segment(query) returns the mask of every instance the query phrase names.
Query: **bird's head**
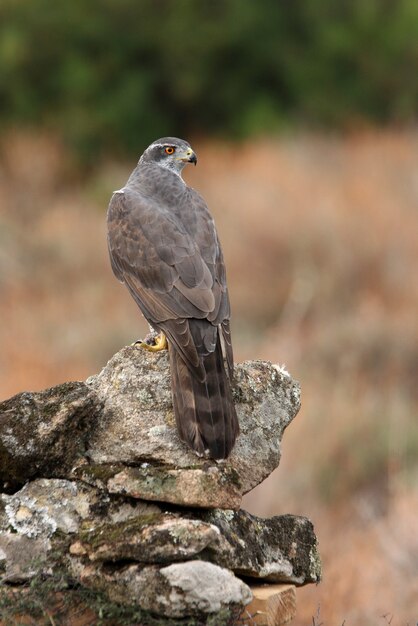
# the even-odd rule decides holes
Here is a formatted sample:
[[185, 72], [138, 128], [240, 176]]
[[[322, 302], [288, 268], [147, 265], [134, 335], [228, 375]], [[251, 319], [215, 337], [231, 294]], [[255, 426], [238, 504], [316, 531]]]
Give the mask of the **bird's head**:
[[182, 168], [188, 163], [197, 163], [197, 158], [189, 143], [181, 139], [173, 137], [164, 137], [153, 142], [144, 152], [139, 161], [140, 164], [156, 164], [172, 171], [181, 176]]

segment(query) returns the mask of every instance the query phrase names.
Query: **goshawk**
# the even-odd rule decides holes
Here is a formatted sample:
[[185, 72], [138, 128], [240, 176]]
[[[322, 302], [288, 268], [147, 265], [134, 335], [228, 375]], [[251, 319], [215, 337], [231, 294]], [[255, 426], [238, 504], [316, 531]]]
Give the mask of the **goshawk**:
[[113, 194], [108, 208], [108, 243], [112, 269], [117, 278], [124, 283], [150, 325], [159, 333], [152, 345], [142, 342], [143, 347], [153, 350], [163, 349], [168, 344], [174, 412], [180, 438], [198, 453], [208, 453], [214, 459], [227, 458], [240, 431], [229, 384], [233, 374], [233, 357], [229, 322], [230, 308], [223, 257], [214, 222], [205, 202], [198, 192], [186, 185], [180, 174], [186, 163], [197, 163], [196, 155], [187, 142], [178, 138], [166, 137], [155, 141], [146, 149], [124, 187]]

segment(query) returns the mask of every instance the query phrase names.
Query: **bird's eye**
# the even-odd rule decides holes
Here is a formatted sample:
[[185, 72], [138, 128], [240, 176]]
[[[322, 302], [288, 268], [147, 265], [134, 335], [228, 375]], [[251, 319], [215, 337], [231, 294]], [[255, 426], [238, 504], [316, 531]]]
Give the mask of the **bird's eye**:
[[175, 152], [175, 148], [171, 146], [169, 146], [165, 148], [165, 153], [169, 155], [173, 154]]

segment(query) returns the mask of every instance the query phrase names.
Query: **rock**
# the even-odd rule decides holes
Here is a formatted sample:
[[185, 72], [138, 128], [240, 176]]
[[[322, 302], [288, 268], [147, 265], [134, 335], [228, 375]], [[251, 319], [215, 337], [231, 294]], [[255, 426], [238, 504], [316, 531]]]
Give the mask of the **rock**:
[[[193, 506], [239, 508], [241, 495], [256, 486], [278, 466], [280, 459], [280, 443], [284, 430], [296, 414], [300, 404], [299, 386], [288, 373], [268, 362], [255, 361], [237, 365], [233, 390], [241, 431], [231, 457], [223, 464], [196, 456], [178, 437], [172, 406], [168, 354], [152, 353], [133, 347], [126, 347], [116, 354], [101, 372], [84, 383], [68, 383], [37, 393], [23, 393], [0, 404], [0, 479], [5, 490], [13, 490], [34, 477], [72, 477], [71, 470], [89, 462], [96, 468], [115, 464], [141, 468], [136, 472], [127, 469], [111, 480], [112, 485], [104, 485], [110, 490], [128, 494], [130, 490], [146, 498]], [[161, 467], [167, 473], [165, 484], [172, 487], [166, 490], [161, 480]], [[149, 465], [144, 473], [144, 463]]]
[[[241, 608], [253, 600], [249, 587], [227, 570], [211, 563], [198, 561], [189, 561], [189, 562], [173, 564], [160, 570], [158, 576], [153, 577], [154, 584], [151, 583], [148, 593], [149, 602], [148, 606], [144, 605], [145, 609], [170, 617], [180, 617], [184, 615], [205, 614], [213, 614], [232, 607]], [[163, 583], [161, 587], [160, 583], [161, 579]]]
[[279, 465], [281, 456], [281, 442], [284, 431], [300, 410], [300, 387], [298, 382], [293, 380], [287, 370], [267, 361], [249, 361], [237, 365], [235, 369], [234, 398], [237, 408], [241, 432], [231, 456], [228, 461], [237, 471], [242, 483], [242, 494], [246, 493], [262, 482]]
[[299, 585], [320, 580], [320, 565], [313, 525], [305, 518], [286, 515], [264, 520], [239, 510], [242, 495], [262, 481], [279, 465], [282, 433], [300, 408], [299, 387], [287, 372], [267, 362], [256, 361], [237, 365], [233, 393], [242, 430], [231, 457], [222, 463], [196, 456], [178, 437], [172, 407], [168, 354], [151, 353], [128, 346], [115, 355], [101, 372], [84, 383], [67, 383], [39, 393], [24, 393], [0, 404], [0, 481], [7, 493], [0, 494], [0, 569], [4, 582], [19, 583], [56, 574], [68, 584], [76, 583], [107, 594], [110, 600], [172, 619], [198, 616], [218, 626], [231, 624], [251, 599], [251, 591], [236, 575], [262, 580], [288, 582]]
[[0, 500], [3, 510], [0, 516], [0, 529], [9, 529], [16, 533], [29, 537], [44, 537], [49, 538], [58, 530], [65, 534], [78, 532], [80, 521], [92, 516], [94, 508], [98, 506], [101, 496], [96, 490], [82, 484], [58, 479], [39, 479], [25, 485], [20, 491], [12, 495], [0, 494]]
[[4, 491], [14, 489], [29, 479], [38, 476], [62, 476], [71, 469], [78, 455], [85, 450], [87, 437], [94, 425], [100, 406], [97, 396], [91, 388], [80, 382], [63, 384], [37, 393], [24, 392], [0, 403], [0, 483]]
[[65, 557], [72, 536], [79, 531], [81, 524], [87, 520], [96, 525], [101, 524], [104, 518], [110, 522], [117, 524], [139, 515], [161, 514], [161, 510], [154, 505], [137, 502], [134, 507], [131, 503], [119, 501], [110, 501], [107, 495], [89, 486], [80, 483], [57, 479], [37, 479], [27, 485], [13, 495], [0, 494], [0, 568], [3, 580], [10, 582], [20, 582], [31, 579], [35, 575], [50, 573]]
[[155, 513], [140, 515], [123, 522], [113, 523], [103, 523], [81, 531], [76, 542], [70, 546], [70, 553], [80, 556], [87, 555], [90, 561], [97, 561], [116, 562], [127, 559], [141, 563], [162, 563], [166, 564], [174, 561], [187, 560], [197, 555], [210, 545], [217, 542], [220, 534], [216, 526], [197, 520], [183, 518], [173, 514], [159, 514]]
[[[172, 407], [168, 356], [165, 352], [153, 353], [133, 347], [127, 347], [116, 353], [99, 375], [88, 378], [87, 383], [102, 401], [104, 408], [89, 443], [88, 456], [94, 464], [123, 464], [139, 466], [146, 461], [169, 467], [196, 469], [207, 465], [210, 461], [196, 456], [178, 437]], [[241, 433], [231, 456], [225, 464], [237, 471], [241, 484], [241, 493], [245, 493], [257, 485], [278, 466], [281, 454], [280, 445], [283, 432], [296, 414], [300, 405], [300, 388], [287, 372], [268, 362], [253, 361], [236, 366], [233, 392], [241, 429]]]
[[36, 538], [24, 536], [3, 530], [0, 534], [0, 570], [2, 582], [13, 583], [20, 583], [31, 580], [36, 575], [46, 575], [50, 573], [55, 562], [52, 558], [52, 546], [50, 540], [46, 538]]
[[242, 510], [236, 512], [218, 510], [203, 512], [200, 517], [205, 521], [218, 527], [221, 540], [208, 546], [207, 553], [201, 556], [228, 568], [239, 575], [271, 582], [287, 582], [299, 585], [319, 582], [321, 578], [321, 565], [317, 541], [312, 523], [305, 517], [290, 515], [275, 516], [269, 519], [262, 519]]
[[122, 465], [85, 465], [77, 468], [74, 473], [79, 478], [90, 484], [94, 485], [114, 494], [122, 494], [146, 500], [171, 503], [183, 506], [195, 507], [239, 509], [241, 502], [241, 485], [237, 472], [233, 467], [206, 463], [200, 467], [179, 469], [166, 466], [156, 466], [149, 463], [143, 463], [138, 467], [126, 467]]
[[83, 585], [105, 592], [111, 600], [120, 604], [135, 604], [144, 610], [154, 614], [170, 618], [219, 614], [218, 625], [229, 623], [232, 615], [239, 615], [243, 607], [251, 601], [252, 595], [248, 586], [229, 571], [214, 564], [197, 560], [192, 560], [181, 563], [177, 563], [164, 567], [131, 565], [113, 570], [107, 569], [98, 570], [91, 566], [74, 566]]
[[[31, 579], [35, 574], [46, 574], [56, 565], [58, 554], [62, 549], [62, 535], [78, 531], [80, 520], [87, 516], [97, 500], [91, 492], [96, 490], [83, 486], [78, 487], [73, 483], [63, 480], [50, 480], [40, 479], [28, 484], [14, 495], [0, 495], [0, 562], [2, 566], [2, 579], [11, 582], [20, 582]], [[57, 531], [62, 531], [59, 540], [53, 540]]]
[[167, 514], [161, 513], [145, 514], [121, 523], [106, 523], [81, 530], [70, 552], [76, 555], [87, 556], [90, 561], [117, 562], [129, 559], [143, 564], [172, 562], [196, 558], [212, 562], [233, 571], [238, 575], [271, 582], [288, 582], [299, 585], [320, 581], [321, 571], [317, 542], [311, 522], [307, 518], [289, 515], [277, 516], [266, 520], [242, 511], [237, 512], [217, 509], [210, 511], [187, 511]]

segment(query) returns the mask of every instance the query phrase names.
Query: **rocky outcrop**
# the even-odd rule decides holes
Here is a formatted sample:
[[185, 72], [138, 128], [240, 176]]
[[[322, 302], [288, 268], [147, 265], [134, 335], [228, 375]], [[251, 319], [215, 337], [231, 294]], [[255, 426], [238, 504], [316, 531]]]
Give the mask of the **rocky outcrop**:
[[[84, 383], [66, 383], [42, 392], [20, 394], [0, 404], [0, 480], [5, 487], [12, 489], [35, 477], [67, 477], [70, 469], [82, 464], [94, 465], [96, 475], [106, 475], [108, 466], [118, 464], [130, 467], [147, 468], [147, 474], [151, 472], [150, 466], [204, 471], [196, 475], [198, 488], [205, 488], [197, 476], [203, 476], [209, 465], [218, 469], [219, 464], [204, 458], [197, 457], [178, 437], [172, 408], [168, 358], [166, 353], [150, 354], [134, 347], [126, 347], [116, 354], [99, 374], [90, 378]], [[227, 481], [243, 494], [257, 485], [277, 467], [280, 461], [282, 433], [297, 413], [300, 405], [300, 387], [285, 370], [266, 362], [253, 361], [236, 366], [233, 393], [241, 428], [241, 434], [226, 466], [236, 472], [236, 478]]]
[[85, 451], [87, 438], [94, 429], [96, 418], [100, 415], [101, 403], [92, 389], [82, 382], [70, 382], [36, 393], [24, 392], [0, 403], [0, 485], [3, 490], [12, 490], [37, 476], [54, 476], [68, 473], [73, 466], [75, 459]]
[[[94, 390], [103, 406], [98, 424], [90, 439], [87, 452], [92, 462], [97, 465], [120, 463], [137, 466], [150, 461], [168, 467], [196, 469], [209, 466], [207, 459], [199, 458], [178, 438], [172, 405], [167, 352], [162, 352], [149, 356], [146, 352], [128, 346], [114, 356], [100, 374], [87, 379], [87, 385]], [[267, 477], [279, 465], [281, 453], [280, 445], [284, 431], [300, 408], [300, 388], [287, 372], [270, 363], [253, 360], [236, 366], [233, 393], [242, 432], [226, 465], [236, 470], [240, 483], [240, 493], [246, 493]], [[217, 467], [217, 463], [211, 462], [213, 467]]]
[[231, 616], [239, 616], [243, 607], [251, 601], [252, 595], [249, 586], [235, 576], [228, 570], [208, 562], [191, 560], [162, 567], [149, 565], [145, 566], [130, 564], [121, 569], [86, 566], [74, 567], [75, 574], [85, 586], [106, 593], [112, 601], [122, 604], [130, 604], [134, 602], [150, 613], [172, 618], [179, 618], [187, 616], [219, 615], [219, 626], [226, 623], [231, 624]]
[[266, 362], [250, 362], [237, 366], [233, 392], [242, 431], [230, 459], [222, 463], [197, 456], [179, 440], [172, 410], [167, 354], [153, 354], [128, 346], [115, 355], [101, 372], [84, 383], [69, 383], [35, 394], [23, 393], [0, 404], [0, 478], [5, 492], [0, 495], [0, 571], [4, 582], [21, 583], [39, 575], [47, 576], [56, 571], [81, 586], [106, 594], [113, 602], [135, 604], [143, 610], [169, 618], [214, 614], [232, 619], [251, 599], [251, 589], [239, 577], [271, 582], [289, 582], [299, 585], [320, 580], [320, 564], [314, 528], [307, 518], [286, 515], [264, 520], [239, 509], [242, 495], [262, 481], [279, 464], [282, 434], [299, 409], [299, 387], [285, 370]]
[[89, 498], [83, 485], [78, 486], [68, 481], [40, 479], [28, 484], [20, 491], [13, 495], [1, 494], [0, 499], [0, 568], [2, 580], [9, 583], [19, 583], [30, 579], [38, 573], [45, 574], [55, 565], [54, 539], [61, 533], [65, 534], [77, 532], [83, 514], [87, 516], [94, 505], [94, 498]]
[[300, 585], [319, 582], [321, 574], [321, 568], [316, 537], [312, 523], [305, 517], [290, 515], [283, 515], [265, 519], [254, 516], [245, 511], [229, 511], [215, 510], [203, 512], [201, 519], [217, 527], [221, 538], [218, 543], [208, 546], [211, 560], [232, 570], [237, 574], [249, 578], [272, 582], [288, 582]]

